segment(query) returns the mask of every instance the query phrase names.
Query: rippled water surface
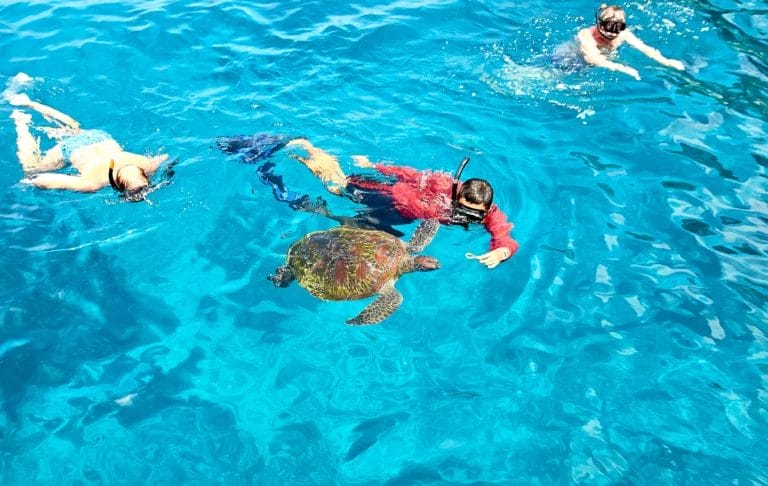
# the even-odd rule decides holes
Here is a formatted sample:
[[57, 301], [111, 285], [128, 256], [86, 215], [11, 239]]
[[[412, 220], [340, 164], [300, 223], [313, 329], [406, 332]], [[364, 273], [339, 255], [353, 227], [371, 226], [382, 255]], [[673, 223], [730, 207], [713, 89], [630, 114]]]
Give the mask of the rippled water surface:
[[[589, 2], [422, 1], [379, 3], [296, 2], [40, 1], [0, 3], [1, 86], [20, 71], [36, 78], [28, 94], [73, 116], [85, 126], [107, 130], [129, 150], [180, 157], [172, 184], [150, 195], [153, 204], [121, 204], [109, 189], [91, 195], [36, 190], [21, 184], [10, 105], [0, 103], [0, 318], [0, 483], [22, 484], [768, 484], [765, 444], [768, 433], [768, 230], [766, 96], [768, 81], [768, 18], [761, 2], [703, 1], [627, 3], [631, 26], [642, 39], [688, 67], [683, 73], [666, 69], [625, 46], [618, 59], [639, 69], [642, 81], [595, 69], [566, 74], [551, 67], [548, 56], [592, 20], [595, 5]], [[443, 262], [437, 272], [405, 275], [397, 284], [406, 299], [395, 315], [377, 327], [355, 328], [343, 324], [364, 302], [321, 303], [297, 286], [277, 290], [266, 280], [296, 238], [332, 223], [277, 203], [253, 170], [211, 148], [214, 136], [263, 131], [303, 136], [340, 156], [344, 169], [353, 173], [351, 154], [451, 172], [464, 155], [472, 156], [465, 176], [488, 178], [496, 188], [496, 200], [516, 224], [519, 253], [492, 272], [463, 256], [487, 248], [486, 233], [444, 227], [426, 251]], [[318, 196], [324, 189], [295, 161], [280, 153], [274, 160], [291, 186]], [[354, 209], [347, 201], [328, 199], [339, 213]]]

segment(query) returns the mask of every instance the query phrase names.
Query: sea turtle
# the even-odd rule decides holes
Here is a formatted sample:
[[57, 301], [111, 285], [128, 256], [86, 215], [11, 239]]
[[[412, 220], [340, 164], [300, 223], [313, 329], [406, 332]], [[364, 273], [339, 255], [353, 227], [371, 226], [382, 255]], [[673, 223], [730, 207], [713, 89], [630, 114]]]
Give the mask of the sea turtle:
[[378, 294], [377, 298], [357, 316], [345, 322], [355, 325], [375, 324], [383, 320], [396, 310], [403, 300], [402, 294], [393, 287], [399, 275], [413, 271], [427, 271], [439, 268], [439, 262], [433, 257], [415, 255], [429, 244], [439, 228], [439, 222], [433, 219], [421, 222], [408, 244], [388, 233], [382, 231], [342, 226], [327, 230], [309, 233], [291, 246], [288, 252], [285, 265], [278, 267], [273, 275], [267, 277], [278, 287], [285, 287], [294, 279], [314, 296], [324, 300], [356, 300]]

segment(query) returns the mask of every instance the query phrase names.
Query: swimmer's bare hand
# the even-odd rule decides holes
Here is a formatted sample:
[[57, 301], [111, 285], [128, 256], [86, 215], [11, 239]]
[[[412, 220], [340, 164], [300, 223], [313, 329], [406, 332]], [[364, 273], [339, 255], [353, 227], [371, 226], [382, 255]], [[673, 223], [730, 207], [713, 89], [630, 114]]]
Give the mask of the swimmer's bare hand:
[[681, 61], [672, 59], [668, 60], [666, 64], [667, 66], [681, 71], [685, 70], [685, 66], [684, 65]]
[[476, 255], [469, 252], [465, 254], [465, 258], [477, 260], [488, 268], [493, 269], [510, 256], [510, 251], [506, 248], [498, 248], [481, 255]]
[[631, 67], [625, 66], [622, 70], [624, 73], [632, 77], [637, 80], [640, 80], [641, 78], [637, 70]]
[[361, 168], [374, 168], [375, 166], [369, 159], [367, 156], [361, 155], [353, 155], [352, 158], [355, 165]]
[[27, 185], [30, 185], [39, 187], [40, 186], [39, 175], [41, 174], [32, 174], [20, 180], [20, 183]]

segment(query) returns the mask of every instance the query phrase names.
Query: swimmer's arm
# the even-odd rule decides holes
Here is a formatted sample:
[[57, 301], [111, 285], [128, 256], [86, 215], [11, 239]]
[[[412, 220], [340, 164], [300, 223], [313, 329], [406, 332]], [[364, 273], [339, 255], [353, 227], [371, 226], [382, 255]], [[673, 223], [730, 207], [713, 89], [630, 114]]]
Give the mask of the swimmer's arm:
[[379, 162], [380, 163], [373, 164], [373, 168], [382, 175], [386, 177], [392, 177], [401, 182], [414, 184], [419, 182], [425, 173], [423, 172], [411, 167], [405, 166], [399, 166], [387, 164]]
[[80, 129], [80, 124], [71, 117], [51, 107], [35, 101], [33, 101], [25, 94], [19, 94], [12, 97], [9, 101], [13, 106], [24, 106], [36, 110], [47, 119], [74, 129]]
[[103, 187], [103, 184], [98, 184], [93, 181], [86, 179], [81, 176], [76, 176], [53, 173], [42, 173], [22, 180], [23, 183], [30, 184], [43, 189], [63, 189], [81, 192], [94, 192]]
[[158, 168], [163, 163], [168, 159], [169, 155], [167, 154], [164, 154], [151, 157], [147, 157], [145, 162], [141, 166], [148, 175], [153, 174]]
[[681, 71], [685, 69], [683, 64], [681, 61], [673, 59], [669, 59], [662, 55], [660, 51], [647, 45], [640, 39], [634, 35], [631, 31], [627, 30], [624, 34], [625, 41], [631, 46], [638, 50], [645, 55], [661, 64]]
[[519, 245], [510, 235], [513, 225], [508, 221], [506, 216], [497, 206], [493, 205], [483, 223], [486, 229], [491, 235], [491, 248], [487, 253], [480, 255], [466, 254], [467, 258], [478, 260], [479, 263], [484, 264], [487, 268], [492, 269], [508, 259], [517, 252]]
[[618, 63], [612, 61], [605, 57], [600, 51], [589, 29], [582, 29], [577, 36], [579, 43], [582, 56], [586, 62], [595, 66], [602, 67], [610, 70], [624, 73], [638, 80], [640, 79], [639, 73], [634, 68]]
[[373, 169], [385, 176], [389, 176], [394, 177], [398, 180], [406, 182], [419, 180], [422, 174], [420, 171], [406, 166], [395, 166], [388, 163], [381, 162], [375, 163], [371, 162], [367, 155], [353, 155], [352, 158], [355, 165], [362, 168], [368, 168]]

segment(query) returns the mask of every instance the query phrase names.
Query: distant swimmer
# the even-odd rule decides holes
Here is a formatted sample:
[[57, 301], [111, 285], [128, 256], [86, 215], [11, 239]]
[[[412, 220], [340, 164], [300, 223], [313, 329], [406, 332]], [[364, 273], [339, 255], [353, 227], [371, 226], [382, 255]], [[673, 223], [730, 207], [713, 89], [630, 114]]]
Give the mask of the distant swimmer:
[[[125, 151], [107, 132], [95, 129], [84, 129], [71, 117], [49, 106], [31, 100], [27, 94], [16, 92], [23, 84], [24, 80], [32, 80], [26, 74], [20, 73], [10, 80], [15, 89], [4, 91], [3, 96], [10, 105], [33, 109], [38, 112], [47, 120], [53, 122], [56, 126], [39, 129], [56, 143], [46, 151], [41, 151], [39, 138], [35, 138], [30, 131], [31, 114], [15, 109], [10, 116], [15, 122], [17, 138], [17, 156], [26, 175], [22, 182], [44, 189], [63, 189], [84, 192], [94, 192], [109, 185], [129, 201], [143, 201], [148, 193], [163, 183], [150, 185], [150, 177], [166, 159], [169, 155], [145, 156]], [[54, 172], [64, 167], [68, 162], [77, 174], [66, 174]], [[166, 179], [172, 175], [172, 171], [166, 170]]]
[[581, 30], [577, 35], [577, 39], [583, 59], [589, 64], [624, 73], [639, 80], [640, 76], [637, 70], [627, 65], [615, 62], [608, 57], [613, 53], [625, 42], [645, 55], [661, 64], [681, 71], [686, 69], [681, 61], [664, 57], [658, 50], [647, 45], [630, 31], [627, 28], [626, 15], [622, 7], [616, 5], [610, 6], [603, 4], [595, 11], [595, 25]]

